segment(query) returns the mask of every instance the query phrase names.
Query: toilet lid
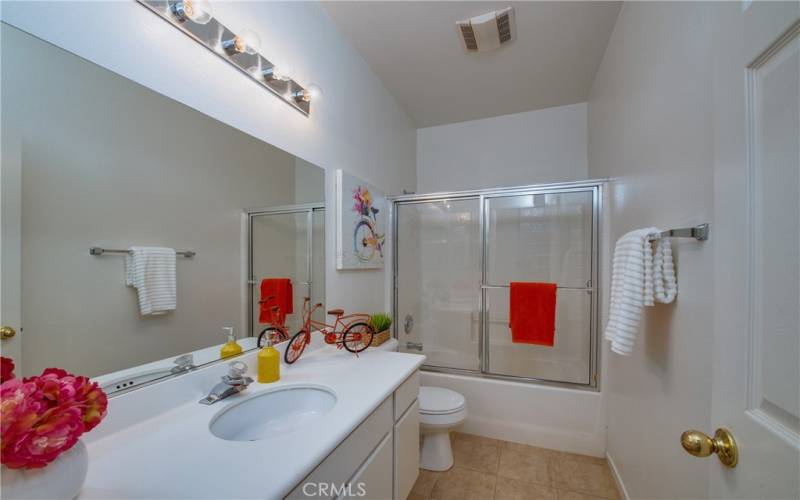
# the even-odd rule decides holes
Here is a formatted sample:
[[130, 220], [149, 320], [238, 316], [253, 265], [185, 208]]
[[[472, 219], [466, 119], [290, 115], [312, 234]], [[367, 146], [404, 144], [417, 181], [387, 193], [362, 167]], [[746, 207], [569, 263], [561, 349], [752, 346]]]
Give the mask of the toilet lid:
[[452, 413], [461, 410], [465, 405], [465, 400], [464, 396], [455, 391], [444, 388], [436, 387], [422, 386], [419, 390], [419, 398], [420, 412], [430, 414], [443, 414]]

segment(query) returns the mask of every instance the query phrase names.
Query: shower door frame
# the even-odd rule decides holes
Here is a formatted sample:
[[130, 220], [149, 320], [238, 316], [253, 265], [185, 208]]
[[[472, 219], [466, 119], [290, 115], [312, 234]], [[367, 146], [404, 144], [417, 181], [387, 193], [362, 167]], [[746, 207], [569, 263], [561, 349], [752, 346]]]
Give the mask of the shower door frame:
[[297, 282], [307, 287], [308, 296], [313, 298], [313, 290], [314, 276], [313, 272], [314, 252], [313, 219], [315, 211], [325, 213], [326, 205], [321, 202], [246, 209], [245, 214], [247, 218], [246, 226], [247, 230], [247, 275], [246, 284], [248, 300], [247, 328], [250, 336], [256, 336], [254, 320], [255, 295], [254, 288], [259, 284], [253, 273], [253, 218], [261, 216], [296, 214], [306, 213], [307, 235], [306, 247], [307, 255], [307, 281]]
[[[392, 299], [393, 335], [400, 342], [399, 324], [397, 320], [399, 293], [398, 284], [399, 206], [442, 201], [477, 200], [479, 207], [479, 220], [481, 264], [481, 280], [478, 293], [479, 323], [479, 337], [478, 344], [480, 369], [476, 370], [425, 365], [421, 366], [425, 371], [464, 375], [593, 391], [599, 391], [600, 366], [599, 317], [600, 291], [599, 281], [600, 241], [603, 206], [603, 193], [606, 180], [593, 180], [472, 190], [391, 196], [386, 198], [391, 202], [392, 236]], [[571, 192], [592, 192], [592, 215], [590, 277], [586, 287], [576, 288], [591, 294], [590, 307], [590, 372], [588, 384], [531, 377], [497, 374], [489, 371], [489, 318], [486, 310], [487, 290], [497, 288], [496, 284], [487, 284], [487, 275], [489, 246], [488, 199], [513, 196], [570, 193]]]

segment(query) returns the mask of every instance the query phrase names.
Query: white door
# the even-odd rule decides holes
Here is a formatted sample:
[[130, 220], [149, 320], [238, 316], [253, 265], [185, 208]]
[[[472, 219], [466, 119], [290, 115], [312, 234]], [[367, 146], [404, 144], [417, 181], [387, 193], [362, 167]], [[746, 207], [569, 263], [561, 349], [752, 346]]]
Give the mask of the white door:
[[21, 249], [21, 142], [19, 134], [12, 129], [3, 129], [2, 134], [2, 143], [0, 147], [0, 297], [0, 325], [2, 329], [2, 338], [0, 345], [0, 351], [3, 356], [12, 358], [17, 366], [16, 374], [21, 376], [21, 261], [20, 257]]
[[800, 339], [798, 320], [800, 313], [800, 80], [800, 2], [732, 2], [724, 8], [715, 38], [714, 86], [715, 168], [715, 222], [711, 230], [715, 253], [715, 321], [711, 429], [728, 428], [738, 444], [739, 462], [734, 469], [715, 462], [710, 466], [709, 496], [713, 498], [800, 498]]

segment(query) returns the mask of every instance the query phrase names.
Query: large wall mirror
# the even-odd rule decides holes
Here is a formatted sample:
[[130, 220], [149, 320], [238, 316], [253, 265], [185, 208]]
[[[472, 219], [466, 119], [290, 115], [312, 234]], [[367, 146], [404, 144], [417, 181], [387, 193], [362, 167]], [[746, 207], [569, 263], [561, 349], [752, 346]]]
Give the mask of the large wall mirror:
[[[259, 333], [272, 322], [283, 321], [291, 332], [298, 330], [304, 297], [324, 303], [324, 172], [320, 168], [175, 101], [1, 22], [2, 46], [2, 322], [19, 330], [14, 337], [2, 341], [3, 355], [14, 358], [18, 375], [31, 376], [52, 365], [95, 378], [111, 393], [132, 388], [220, 359], [225, 327], [232, 327], [238, 343], [246, 350], [255, 347]], [[142, 293], [145, 298], [154, 313], [145, 314]]]

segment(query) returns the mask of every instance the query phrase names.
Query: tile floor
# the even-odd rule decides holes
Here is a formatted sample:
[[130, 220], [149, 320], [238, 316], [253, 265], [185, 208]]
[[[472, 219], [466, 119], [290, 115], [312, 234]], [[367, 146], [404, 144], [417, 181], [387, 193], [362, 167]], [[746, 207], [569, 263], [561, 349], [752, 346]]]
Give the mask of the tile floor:
[[451, 433], [455, 466], [446, 472], [434, 472], [422, 470], [408, 500], [439, 499], [476, 500], [616, 500], [620, 498], [615, 482], [605, 459], [579, 455], [460, 433]]

